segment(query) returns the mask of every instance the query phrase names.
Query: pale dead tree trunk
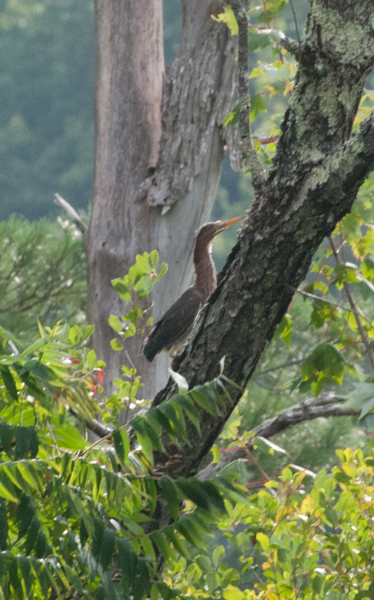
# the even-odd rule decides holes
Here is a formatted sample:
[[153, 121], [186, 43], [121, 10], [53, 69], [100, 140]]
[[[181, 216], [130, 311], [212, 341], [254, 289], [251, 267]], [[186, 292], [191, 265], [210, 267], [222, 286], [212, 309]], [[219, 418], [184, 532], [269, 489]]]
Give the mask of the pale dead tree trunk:
[[[196, 472], [201, 460], [211, 447], [241, 395], [264, 349], [289, 306], [293, 293], [305, 276], [314, 253], [325, 236], [332, 232], [336, 224], [351, 208], [360, 186], [374, 167], [374, 113], [353, 133], [352, 126], [364, 85], [374, 64], [374, 5], [372, 0], [353, 0], [343, 3], [338, 0], [311, 0], [304, 39], [299, 46], [289, 42], [288, 47], [296, 48], [299, 64], [294, 91], [283, 121], [282, 132], [273, 166], [267, 176], [256, 171], [256, 199], [239, 238], [220, 277], [217, 288], [203, 310], [191, 341], [182, 356], [174, 361], [174, 369], [183, 375], [191, 386], [204, 383], [217, 375], [220, 359], [225, 356], [225, 374], [242, 389], [231, 388], [232, 403], [223, 397], [226, 407], [223, 415], [215, 417], [202, 411], [200, 437], [192, 424], [188, 424], [190, 446], [183, 451], [169, 444], [166, 454], [158, 454], [156, 461], [157, 473], [165, 472], [173, 477], [190, 475]], [[155, 404], [168, 400], [176, 388], [170, 380], [168, 385], [155, 399]], [[232, 0], [232, 7], [240, 7], [240, 0]], [[248, 101], [241, 92], [241, 102]], [[249, 143], [246, 151], [252, 152]]]
[[192, 275], [192, 254], [195, 230], [209, 218], [218, 185], [225, 149], [232, 147], [235, 133], [222, 132], [221, 121], [233, 108], [235, 101], [235, 42], [224, 25], [213, 20], [210, 15], [222, 12], [223, 2], [207, 0], [183, 0], [183, 27], [179, 54], [172, 66], [164, 73], [162, 30], [162, 0], [96, 0], [96, 77], [95, 110], [96, 137], [94, 198], [87, 240], [90, 320], [95, 326], [93, 345], [99, 357], [106, 361], [106, 392], [110, 394], [112, 378], [119, 376], [121, 364], [135, 363], [143, 381], [142, 396], [151, 398], [167, 381], [168, 355], [161, 355], [150, 365], [143, 359], [140, 340], [128, 339], [124, 352], [112, 352], [109, 341], [115, 336], [108, 324], [110, 313], [120, 315], [126, 310], [111, 286], [111, 280], [124, 275], [135, 261], [136, 254], [158, 249], [161, 261], [169, 263], [169, 271], [154, 293], [154, 318], [159, 317], [189, 285]]

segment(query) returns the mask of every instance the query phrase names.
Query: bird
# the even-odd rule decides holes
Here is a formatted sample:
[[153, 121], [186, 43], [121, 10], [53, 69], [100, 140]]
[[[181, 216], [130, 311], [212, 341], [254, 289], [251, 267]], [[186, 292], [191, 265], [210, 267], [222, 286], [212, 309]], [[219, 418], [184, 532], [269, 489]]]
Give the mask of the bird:
[[223, 221], [217, 221], [204, 224], [198, 231], [196, 235], [193, 262], [194, 260], [194, 284], [185, 291], [178, 299], [154, 325], [144, 343], [143, 353], [150, 363], [159, 352], [166, 351], [173, 357], [181, 353], [185, 343], [192, 329], [193, 324], [201, 306], [205, 304], [217, 285], [216, 271], [211, 252], [213, 238], [227, 228], [243, 219], [245, 217], [238, 217]]

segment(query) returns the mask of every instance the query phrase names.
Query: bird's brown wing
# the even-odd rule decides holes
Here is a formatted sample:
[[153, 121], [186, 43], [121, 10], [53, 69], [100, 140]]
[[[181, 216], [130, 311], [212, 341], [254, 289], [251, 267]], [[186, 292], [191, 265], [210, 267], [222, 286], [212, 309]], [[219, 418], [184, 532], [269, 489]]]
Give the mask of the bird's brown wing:
[[152, 362], [156, 354], [166, 348], [169, 350], [176, 342], [181, 341], [191, 328], [199, 309], [202, 299], [200, 294], [193, 286], [186, 290], [155, 325], [151, 332], [145, 341], [144, 353], [148, 361]]

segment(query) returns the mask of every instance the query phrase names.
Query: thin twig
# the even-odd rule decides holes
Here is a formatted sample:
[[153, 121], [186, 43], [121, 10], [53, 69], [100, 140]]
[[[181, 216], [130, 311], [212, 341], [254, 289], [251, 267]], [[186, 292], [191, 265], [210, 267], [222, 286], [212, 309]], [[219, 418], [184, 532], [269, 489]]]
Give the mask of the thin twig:
[[247, 13], [241, 0], [232, 0], [231, 5], [238, 23], [238, 37], [239, 41], [238, 46], [239, 95], [240, 128], [242, 144], [241, 155], [242, 167], [249, 169], [252, 173], [253, 184], [255, 188], [261, 187], [265, 180], [265, 172], [263, 169], [253, 141], [250, 121], [251, 105], [248, 87], [248, 20]]
[[86, 228], [82, 220], [78, 214], [72, 206], [57, 193], [55, 195], [54, 203], [58, 205], [66, 212], [69, 217], [80, 231], [84, 234], [86, 230]]
[[[323, 298], [311, 293], [295, 288], [291, 285], [287, 284], [294, 292], [300, 295], [305, 296], [314, 300], [317, 300], [321, 302], [326, 303], [344, 312], [348, 313], [352, 312], [352, 308], [346, 308], [327, 299]], [[361, 312], [363, 311], [356, 309], [360, 316], [365, 320], [372, 326], [372, 321]]]
[[261, 375], [272, 372], [279, 369], [285, 368], [289, 366], [290, 366], [298, 365], [303, 362], [303, 358], [299, 360], [295, 360], [270, 368], [258, 372], [256, 375]]
[[301, 53], [301, 42], [298, 27], [296, 16], [296, 15], [293, 4], [293, 0], [289, 0], [290, 2], [290, 4], [293, 15], [295, 26], [296, 33], [298, 41], [299, 46], [299, 50]]
[[267, 6], [266, 0], [263, 0], [264, 11], [267, 25], [270, 30], [271, 27], [269, 17]]
[[[366, 349], [368, 358], [374, 372], [374, 358], [370, 344], [364, 329], [355, 303], [352, 297], [347, 279], [345, 277], [343, 284], [346, 296], [348, 300], [351, 307], [352, 312], [355, 318], [360, 335]], [[330, 244], [332, 249], [336, 264], [341, 266], [341, 262], [335, 246], [331, 235], [329, 236]]]

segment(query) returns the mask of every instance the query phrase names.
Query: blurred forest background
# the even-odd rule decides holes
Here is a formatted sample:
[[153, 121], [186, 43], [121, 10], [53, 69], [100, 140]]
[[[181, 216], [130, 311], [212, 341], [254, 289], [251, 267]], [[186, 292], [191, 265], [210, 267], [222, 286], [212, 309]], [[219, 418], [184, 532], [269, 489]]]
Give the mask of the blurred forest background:
[[[12, 332], [13, 343], [22, 348], [37, 336], [37, 319], [49, 327], [62, 318], [72, 323], [84, 324], [87, 317], [85, 258], [81, 236], [53, 204], [54, 193], [58, 192], [76, 208], [87, 222], [92, 191], [94, 134], [93, 114], [94, 58], [94, 19], [93, 0], [0, 0], [0, 95], [2, 99], [0, 117], [0, 287], [0, 325]], [[240, 424], [244, 431], [251, 429], [264, 419], [299, 401], [303, 394], [313, 391], [312, 379], [300, 389], [301, 366], [317, 345], [325, 342], [334, 331], [327, 317], [318, 321], [313, 303], [297, 296], [293, 304], [292, 320], [296, 325], [291, 336], [291, 320], [284, 323], [278, 337], [270, 345], [249, 387], [247, 396], [233, 416], [222, 437], [235, 438]], [[292, 462], [314, 469], [335, 463], [335, 448], [365, 445], [365, 431], [346, 417], [305, 423], [278, 437], [277, 442], [288, 454], [269, 455], [265, 445], [261, 460], [262, 467], [273, 473], [292, 457]], [[288, 65], [277, 69], [268, 69], [266, 76], [277, 94], [270, 106], [266, 100], [273, 91], [263, 91], [264, 79], [254, 77], [250, 80], [251, 92], [256, 99], [255, 136], [265, 138], [276, 134], [287, 103], [292, 66]], [[252, 192], [247, 175], [234, 173], [226, 159], [212, 219], [223, 219], [242, 214], [250, 207]], [[165, 62], [170, 65], [177, 53], [181, 24], [181, 8], [178, 0], [164, 0]], [[276, 26], [295, 39], [302, 33], [308, 6], [306, 0], [297, 0], [293, 7], [288, 3]], [[229, 231], [215, 239], [214, 256], [218, 270], [222, 267], [226, 256], [235, 240], [235, 232]], [[342, 388], [337, 373], [327, 376], [328, 388], [350, 393], [353, 385], [348, 367]], [[266, 60], [271, 50], [257, 46], [251, 57], [250, 71]], [[335, 326], [335, 339], [342, 335], [343, 325]], [[352, 344], [352, 366], [356, 355]], [[253, 477], [259, 477], [255, 466]]]
[[[27, 219], [34, 220], [46, 216], [55, 217], [58, 211], [51, 203], [56, 190], [77, 209], [87, 209], [92, 193], [94, 132], [93, 117], [94, 55], [94, 19], [93, 0], [1, 0], [0, 5], [0, 93], [2, 100], [0, 119], [0, 213], [2, 221], [15, 213], [24, 215]], [[226, 162], [214, 217], [218, 217], [227, 211], [229, 204], [243, 204], [234, 208], [236, 212], [248, 207], [248, 185], [243, 189], [242, 178], [232, 172]], [[181, 27], [181, 9], [179, 0], [164, 0], [165, 63], [169, 66], [177, 54]], [[295, 24], [290, 6], [287, 6], [277, 26], [295, 37]], [[306, 17], [307, 1], [299, 0], [297, 4], [297, 18], [301, 31]], [[257, 133], [261, 134], [269, 118], [269, 114], [264, 118], [255, 120]], [[277, 111], [283, 113], [286, 99], [280, 96]], [[257, 63], [258, 55], [252, 54], [253, 68]]]

